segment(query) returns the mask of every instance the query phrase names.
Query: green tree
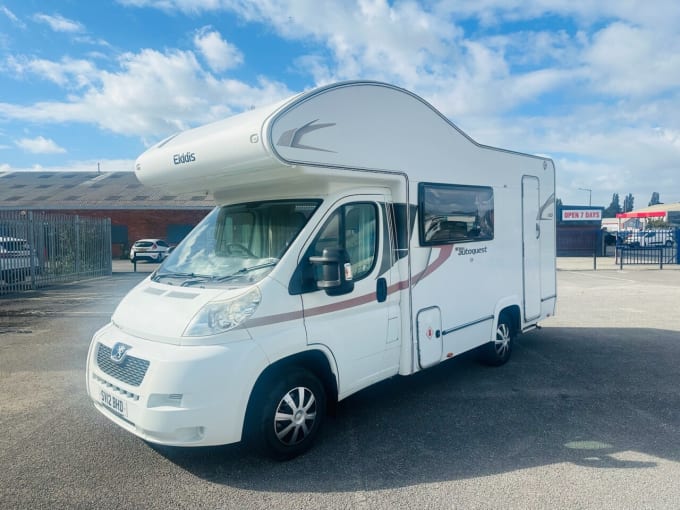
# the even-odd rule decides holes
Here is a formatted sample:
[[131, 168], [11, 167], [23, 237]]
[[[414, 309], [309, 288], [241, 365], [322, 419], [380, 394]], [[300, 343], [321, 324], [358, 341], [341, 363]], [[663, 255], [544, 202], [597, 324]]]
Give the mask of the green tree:
[[671, 226], [668, 222], [662, 219], [649, 219], [646, 223], [645, 229], [661, 229], [670, 228]]
[[659, 193], [657, 192], [653, 192], [650, 200], [648, 204], [650, 206], [656, 205], [661, 203], [660, 200]]
[[622, 212], [618, 193], [613, 193], [612, 200], [609, 206], [604, 210], [603, 217], [610, 218], [614, 218], [617, 214]]
[[633, 195], [629, 193], [624, 199], [623, 210], [623, 212], [629, 212], [633, 210], [634, 208], [634, 199]]

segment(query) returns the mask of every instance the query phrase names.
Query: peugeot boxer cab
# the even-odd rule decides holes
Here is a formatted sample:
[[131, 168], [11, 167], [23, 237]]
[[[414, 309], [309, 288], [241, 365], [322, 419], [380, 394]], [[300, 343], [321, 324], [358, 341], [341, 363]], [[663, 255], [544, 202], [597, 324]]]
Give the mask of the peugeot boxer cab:
[[[263, 427], [268, 444], [274, 445], [274, 454], [289, 455], [306, 446], [305, 438], [315, 432], [326, 408], [325, 396], [337, 393], [331, 367], [318, 351], [310, 352], [303, 317], [308, 314], [307, 328], [341, 328], [348, 337], [366, 332], [376, 336], [353, 352], [336, 352], [341, 361], [357, 363], [347, 374], [346, 392], [377, 378], [385, 344], [387, 308], [375, 298], [377, 274], [384, 270], [387, 239], [378, 235], [379, 226], [385, 221], [385, 206], [369, 194], [352, 198], [344, 196], [262, 200], [225, 205], [214, 209], [168, 257], [161, 267], [126, 296], [115, 311], [111, 322], [94, 336], [89, 357], [89, 391], [99, 408], [118, 424], [149, 441], [172, 445], [216, 445], [240, 441], [251, 391], [277, 352], [309, 352], [307, 363], [322, 364], [321, 377], [300, 373], [274, 397], [258, 395], [256, 405], [272, 409], [251, 408], [254, 435]], [[359, 299], [368, 301], [361, 311], [341, 297], [356, 287], [363, 293]], [[398, 355], [395, 351], [387, 369], [396, 373]], [[387, 297], [386, 279], [382, 278], [382, 302]], [[335, 307], [335, 320], [321, 317]], [[276, 417], [270, 422], [260, 423], [268, 413]], [[316, 231], [313, 240], [307, 240], [311, 231]]]

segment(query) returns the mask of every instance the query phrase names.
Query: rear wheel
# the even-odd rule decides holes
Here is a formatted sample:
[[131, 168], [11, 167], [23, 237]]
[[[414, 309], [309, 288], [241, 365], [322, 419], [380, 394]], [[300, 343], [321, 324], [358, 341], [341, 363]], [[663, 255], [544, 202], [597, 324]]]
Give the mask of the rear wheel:
[[316, 376], [304, 369], [295, 369], [269, 379], [269, 387], [264, 389], [262, 401], [254, 416], [254, 434], [250, 436], [264, 454], [278, 460], [285, 460], [293, 458], [305, 452], [311, 447], [321, 425], [326, 411], [326, 394], [323, 386]]
[[482, 354], [482, 361], [486, 364], [493, 366], [499, 366], [505, 364], [510, 358], [516, 333], [514, 325], [509, 314], [503, 313], [499, 318], [496, 328], [495, 336], [494, 340], [485, 345]]

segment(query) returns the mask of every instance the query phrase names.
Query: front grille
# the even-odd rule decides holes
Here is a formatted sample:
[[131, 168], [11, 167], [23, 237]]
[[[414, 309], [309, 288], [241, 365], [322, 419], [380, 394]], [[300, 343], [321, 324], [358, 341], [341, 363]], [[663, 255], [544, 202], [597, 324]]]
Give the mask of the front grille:
[[138, 402], [140, 399], [140, 395], [126, 390], [102, 378], [95, 374], [92, 374], [94, 380], [102, 386], [106, 387], [109, 392], [113, 392], [120, 396], [125, 397], [129, 399], [134, 402]]
[[100, 369], [107, 374], [119, 380], [132, 386], [139, 386], [142, 382], [149, 366], [149, 361], [132, 356], [127, 356], [123, 362], [119, 364], [114, 363], [111, 359], [111, 349], [99, 342], [97, 354], [97, 364]]

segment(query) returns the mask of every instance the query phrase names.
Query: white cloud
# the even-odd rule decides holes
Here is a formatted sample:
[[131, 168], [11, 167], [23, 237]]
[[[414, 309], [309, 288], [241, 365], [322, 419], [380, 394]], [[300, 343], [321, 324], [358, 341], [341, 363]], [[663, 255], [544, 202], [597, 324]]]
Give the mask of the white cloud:
[[15, 142], [17, 146], [28, 152], [36, 154], [57, 154], [66, 153], [65, 149], [57, 145], [53, 140], [40, 136], [30, 139], [26, 138], [18, 140]]
[[589, 68], [591, 82], [596, 89], [618, 95], [649, 96], [680, 86], [680, 42], [676, 33], [666, 34], [653, 28], [644, 29], [621, 23], [613, 23], [600, 31], [594, 36], [592, 45], [585, 52], [584, 59]]
[[577, 188], [591, 188], [593, 205], [608, 205], [613, 193], [625, 194], [633, 193], [638, 203], [647, 202], [653, 191], [661, 192], [666, 201], [680, 201], [678, 179], [680, 155], [679, 130], [656, 128], [642, 120], [631, 123], [631, 119], [644, 119], [644, 113], [638, 113], [631, 104], [622, 109], [605, 105], [579, 107], [562, 116], [515, 118], [499, 118], [489, 124], [488, 117], [476, 119], [468, 126], [475, 138], [489, 144], [526, 152], [547, 154], [555, 159], [557, 174], [557, 194], [565, 203], [584, 204], [584, 193]]
[[102, 172], [125, 171], [133, 171], [135, 161], [130, 159], [104, 159], [100, 160], [89, 160], [73, 161], [47, 167], [38, 164], [28, 167], [19, 167], [6, 164], [0, 164], [0, 172], [21, 171], [45, 171], [43, 170], [68, 172], [79, 171], [97, 171], [98, 169]]
[[57, 32], [76, 33], [84, 31], [84, 27], [79, 22], [67, 19], [60, 15], [50, 15], [39, 13], [34, 15], [34, 19], [39, 22], [46, 23], [53, 31]]
[[0, 6], [0, 12], [2, 12], [12, 23], [20, 28], [25, 28], [26, 26], [12, 11], [5, 6]]
[[462, 31], [446, 19], [442, 19], [435, 13], [420, 7], [413, 2], [396, 2], [391, 6], [384, 0], [371, 1], [361, 0], [354, 3], [320, 0], [316, 2], [290, 2], [263, 1], [255, 4], [233, 3], [232, 8], [247, 20], [262, 22], [273, 27], [283, 37], [296, 40], [310, 39], [323, 43], [331, 53], [333, 67], [321, 73], [332, 80], [350, 79], [364, 77], [394, 81], [411, 88], [417, 85], [422, 77], [439, 75], [456, 66], [460, 58], [458, 45], [461, 41]]
[[[268, 104], [292, 94], [284, 85], [264, 78], [252, 85], [233, 79], [219, 79], [204, 70], [192, 52], [175, 50], [163, 52], [147, 49], [137, 53], [125, 53], [119, 57], [117, 71], [109, 71], [93, 68], [88, 70], [87, 79], [80, 94], [71, 94], [67, 101], [46, 101], [27, 106], [0, 103], [0, 114], [10, 118], [39, 123], [79, 122], [97, 125], [102, 129], [125, 135], [139, 136], [152, 142], [173, 132], [198, 124], [209, 122], [258, 105]], [[37, 68], [51, 70], [59, 64], [42, 62]], [[54, 80], [63, 79], [62, 75], [43, 72], [43, 76], [52, 76]]]
[[9, 57], [5, 65], [15, 74], [20, 75], [31, 74], [55, 83], [58, 85], [69, 88], [81, 88], [90, 85], [97, 80], [97, 70], [91, 61], [79, 59], [78, 60], [67, 57], [62, 58], [60, 61], [52, 61], [43, 59], [24, 57]]
[[219, 32], [213, 30], [208, 27], [204, 27], [198, 30], [194, 36], [194, 43], [196, 47], [206, 60], [209, 66], [215, 71], [219, 72], [236, 67], [243, 63], [243, 54], [239, 51], [237, 47], [223, 39]]
[[[408, 88], [417, 85], [420, 75], [431, 73], [431, 66], [441, 70], [457, 61], [456, 41], [463, 33], [446, 19], [409, 1], [389, 5], [386, 0], [358, 0], [354, 2], [338, 2], [334, 0], [319, 0], [315, 1], [293, 0], [286, 2], [271, 0], [248, 2], [244, 0], [161, 0], [136, 0], [124, 2], [129, 5], [142, 5], [189, 13], [222, 10], [231, 10], [247, 21], [262, 23], [272, 28], [282, 37], [292, 40], [310, 40], [324, 44], [333, 56], [332, 67], [313, 68], [320, 76], [331, 81], [361, 77], [397, 81]], [[298, 63], [319, 62], [316, 54], [300, 55]]]

